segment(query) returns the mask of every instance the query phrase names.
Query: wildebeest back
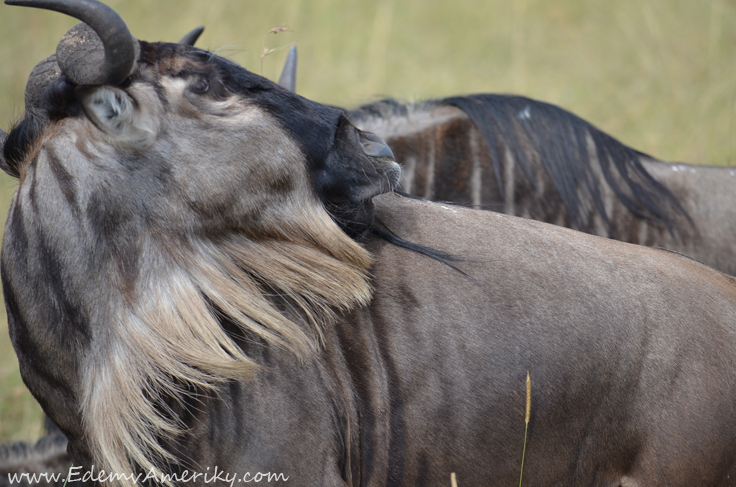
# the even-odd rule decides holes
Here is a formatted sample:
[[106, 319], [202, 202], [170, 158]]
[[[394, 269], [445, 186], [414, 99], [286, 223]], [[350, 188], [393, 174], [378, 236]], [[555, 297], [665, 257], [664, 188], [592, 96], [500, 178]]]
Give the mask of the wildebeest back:
[[[362, 402], [366, 441], [377, 441], [363, 456], [370, 459], [376, 484], [441, 485], [451, 471], [458, 472], [458, 482], [467, 485], [507, 485], [518, 479], [524, 430], [526, 372], [530, 372], [533, 393], [524, 477], [531, 484], [612, 485], [626, 478], [648, 485], [719, 485], [723, 478], [709, 472], [732, 470], [735, 444], [731, 434], [736, 421], [729, 399], [735, 393], [733, 348], [736, 344], [736, 289], [733, 279], [678, 254], [613, 241], [525, 219], [387, 195], [376, 198], [377, 216], [401, 238], [448, 251], [461, 258], [452, 263], [468, 273], [469, 277], [425, 256], [375, 240], [367, 245], [376, 257], [374, 298], [368, 310], [358, 310], [339, 329], [355, 385], [370, 384]], [[416, 443], [415, 438], [437, 439]]]

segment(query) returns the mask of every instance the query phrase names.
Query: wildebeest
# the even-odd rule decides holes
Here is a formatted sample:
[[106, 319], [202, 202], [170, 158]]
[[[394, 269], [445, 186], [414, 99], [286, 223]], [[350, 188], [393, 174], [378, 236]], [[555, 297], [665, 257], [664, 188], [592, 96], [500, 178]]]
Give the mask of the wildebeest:
[[414, 104], [401, 104], [391, 100], [375, 102], [349, 112], [351, 120], [359, 127], [376, 133], [387, 141], [403, 168], [403, 190], [429, 199], [494, 210], [565, 226], [586, 232], [638, 244], [661, 247], [686, 254], [723, 272], [736, 275], [736, 206], [728, 202], [736, 190], [736, 168], [703, 166], [664, 162], [628, 147], [584, 120], [557, 106], [519, 96], [483, 94], [451, 97]]
[[462, 485], [508, 485], [518, 479], [524, 430], [526, 372], [530, 372], [534, 389], [523, 479], [534, 485], [727, 485], [736, 473], [736, 367], [736, 284], [732, 278], [672, 252], [630, 245], [527, 219], [410, 199], [391, 191], [399, 182], [399, 169], [385, 141], [352, 125], [342, 111], [307, 100], [216, 55], [188, 46], [134, 40], [118, 15], [94, 0], [5, 0], [9, 3], [59, 10], [84, 21], [64, 36], [55, 55], [30, 75], [25, 117], [10, 131], [3, 148], [6, 170], [20, 181], [7, 220], [0, 265], [10, 330], [24, 380], [52, 420], [67, 434], [75, 465], [124, 476], [161, 472], [173, 475], [172, 483], [203, 483], [217, 468], [227, 483], [259, 474], [282, 475], [264, 483], [302, 486], [446, 485], [453, 471]]
[[[63, 487], [72, 462], [66, 452], [67, 440], [63, 433], [57, 428], [53, 427], [46, 436], [33, 443], [19, 442], [0, 446], [0, 487], [15, 485], [23, 487], [34, 485], [52, 485], [58, 487]], [[26, 477], [22, 474], [31, 474]]]
[[[10, 444], [0, 445], [0, 487], [8, 485], [9, 475], [27, 473], [32, 475], [49, 474], [58, 474], [63, 473], [55, 485], [64, 486], [65, 476], [71, 466], [71, 461], [66, 452], [67, 441], [62, 432], [46, 419], [48, 435], [35, 442], [14, 442]], [[187, 33], [177, 42], [193, 46], [204, 31], [204, 26], [198, 26]], [[6, 134], [0, 128], [0, 147], [2, 147]], [[292, 70], [297, 68], [294, 60]]]

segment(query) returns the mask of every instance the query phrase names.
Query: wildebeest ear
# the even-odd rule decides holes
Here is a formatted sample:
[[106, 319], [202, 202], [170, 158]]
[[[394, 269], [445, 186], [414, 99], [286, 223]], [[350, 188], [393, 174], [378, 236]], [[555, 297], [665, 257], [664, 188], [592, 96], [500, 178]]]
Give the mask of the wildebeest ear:
[[338, 129], [333, 146], [323, 165], [317, 168], [314, 175], [317, 190], [324, 202], [332, 204], [361, 204], [380, 194], [392, 191], [399, 184], [401, 171], [388, 145], [377, 135], [359, 130], [346, 120], [342, 120]]
[[8, 135], [4, 130], [0, 129], [0, 168], [7, 174], [15, 178], [18, 178], [18, 174], [17, 171], [13, 171], [7, 162], [4, 157], [4, 145]]
[[137, 110], [133, 101], [124, 90], [111, 86], [87, 87], [78, 88], [77, 95], [81, 101], [85, 114], [100, 130], [121, 140], [137, 144], [147, 145], [156, 136], [156, 131], [152, 122], [143, 111]]

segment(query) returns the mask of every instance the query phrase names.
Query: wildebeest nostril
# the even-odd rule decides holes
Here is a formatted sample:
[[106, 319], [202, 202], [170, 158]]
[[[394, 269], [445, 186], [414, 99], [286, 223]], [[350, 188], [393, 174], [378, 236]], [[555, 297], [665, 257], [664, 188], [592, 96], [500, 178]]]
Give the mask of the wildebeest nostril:
[[394, 160], [394, 155], [387, 143], [378, 136], [370, 132], [360, 132], [360, 139], [363, 150], [366, 155], [377, 157], [388, 157]]

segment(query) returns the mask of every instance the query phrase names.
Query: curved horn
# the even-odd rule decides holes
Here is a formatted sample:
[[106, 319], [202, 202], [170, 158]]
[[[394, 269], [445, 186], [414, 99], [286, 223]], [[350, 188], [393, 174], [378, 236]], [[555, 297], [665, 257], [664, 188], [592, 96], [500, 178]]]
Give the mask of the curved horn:
[[[41, 105], [41, 99], [44, 91], [50, 83], [57, 79], [61, 74], [61, 70], [56, 60], [56, 55], [54, 54], [36, 65], [29, 76], [25, 93], [25, 101], [26, 111], [30, 111]], [[181, 39], [178, 43], [183, 44], [193, 45], [205, 27], [201, 26], [194, 29]]]
[[287, 56], [283, 70], [278, 81], [279, 85], [293, 92], [296, 92], [296, 81], [297, 59], [297, 50], [296, 45], [292, 45]]
[[193, 46], [201, 35], [204, 30], [204, 26], [199, 26], [192, 30], [179, 40], [178, 43], [186, 45]]
[[61, 70], [56, 61], [55, 53], [37, 64], [30, 73], [25, 90], [25, 104], [26, 112], [31, 112], [40, 107], [43, 94], [47, 87], [61, 75]]
[[[138, 42], [130, 33], [125, 23], [117, 13], [106, 5], [96, 0], [5, 0], [5, 4], [38, 8], [60, 12], [83, 21], [100, 37], [97, 39], [84, 29], [76, 26], [66, 34], [57, 47], [57, 57], [59, 65], [69, 79], [79, 85], [119, 84], [132, 72], [138, 55]], [[104, 57], [99, 60], [100, 40], [104, 51]]]

